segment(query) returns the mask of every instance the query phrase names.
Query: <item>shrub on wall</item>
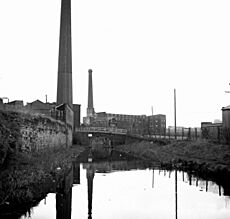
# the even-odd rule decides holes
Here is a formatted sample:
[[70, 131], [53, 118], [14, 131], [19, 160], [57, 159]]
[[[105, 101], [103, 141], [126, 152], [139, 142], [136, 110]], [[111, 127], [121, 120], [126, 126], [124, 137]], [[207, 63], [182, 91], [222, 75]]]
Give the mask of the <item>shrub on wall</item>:
[[20, 125], [21, 119], [19, 115], [18, 117], [18, 113], [14, 112], [9, 113], [9, 112], [0, 111], [0, 165], [2, 165], [7, 159], [10, 155], [15, 153], [19, 148], [21, 143], [20, 138]]

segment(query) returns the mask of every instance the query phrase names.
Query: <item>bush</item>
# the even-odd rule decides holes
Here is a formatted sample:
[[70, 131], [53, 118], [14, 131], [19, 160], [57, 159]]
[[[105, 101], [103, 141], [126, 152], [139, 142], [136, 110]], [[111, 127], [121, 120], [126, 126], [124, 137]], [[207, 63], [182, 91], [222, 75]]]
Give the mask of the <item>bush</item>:
[[19, 136], [20, 138], [20, 122], [21, 118], [17, 113], [13, 112], [8, 112], [0, 111], [0, 166], [4, 164], [10, 156], [18, 150], [20, 143]]

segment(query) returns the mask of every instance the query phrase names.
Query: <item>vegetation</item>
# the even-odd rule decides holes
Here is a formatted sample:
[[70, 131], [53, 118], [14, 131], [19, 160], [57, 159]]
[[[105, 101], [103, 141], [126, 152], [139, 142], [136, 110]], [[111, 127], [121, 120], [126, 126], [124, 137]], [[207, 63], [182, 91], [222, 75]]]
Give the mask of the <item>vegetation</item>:
[[8, 113], [10, 112], [0, 111], [0, 158], [0, 165], [4, 164], [4, 163], [17, 149], [20, 143], [19, 139], [20, 129], [20, 120], [21, 118], [17, 116], [19, 114], [15, 112]]
[[205, 141], [173, 141], [169, 144], [161, 145], [155, 142], [142, 141], [142, 142], [125, 145], [117, 146], [116, 149], [143, 159], [146, 160], [157, 163], [162, 167], [167, 168], [174, 168], [183, 169], [187, 171], [195, 171], [199, 174], [205, 174], [211, 176], [218, 176], [219, 178], [224, 177], [230, 179], [230, 149], [229, 145], [216, 144]]
[[[39, 201], [46, 196], [54, 182], [58, 182], [71, 167], [72, 162], [72, 158], [78, 156], [84, 149], [80, 147], [74, 147], [72, 148], [60, 148], [55, 150], [53, 149], [47, 150], [43, 152], [30, 154], [17, 153], [11, 157], [10, 161], [5, 166], [0, 169], [0, 212], [10, 212], [17, 207], [22, 208], [21, 204], [23, 203], [24, 208], [28, 205], [28, 209]], [[25, 208], [23, 212], [26, 212]]]

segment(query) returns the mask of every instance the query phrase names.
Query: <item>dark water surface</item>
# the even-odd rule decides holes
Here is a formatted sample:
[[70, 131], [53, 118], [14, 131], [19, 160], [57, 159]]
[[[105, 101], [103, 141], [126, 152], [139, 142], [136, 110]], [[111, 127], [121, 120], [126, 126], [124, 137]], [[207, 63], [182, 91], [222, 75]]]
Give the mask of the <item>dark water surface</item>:
[[22, 216], [21, 218], [43, 219], [60, 218], [73, 219], [77, 218], [84, 219], [90, 218], [99, 219], [118, 219], [122, 218], [129, 219], [149, 219], [155, 218], [170, 219], [174, 218], [183, 219], [225, 219], [230, 218], [230, 198], [223, 187], [218, 185], [211, 181], [202, 180], [184, 172], [159, 170], [157, 167], [149, 167], [140, 162], [121, 160], [117, 161], [83, 162], [84, 163], [73, 162], [73, 167], [71, 172], [67, 175], [62, 187], [57, 193], [49, 193], [46, 198], [39, 203], [38, 206], [32, 208], [30, 216]]

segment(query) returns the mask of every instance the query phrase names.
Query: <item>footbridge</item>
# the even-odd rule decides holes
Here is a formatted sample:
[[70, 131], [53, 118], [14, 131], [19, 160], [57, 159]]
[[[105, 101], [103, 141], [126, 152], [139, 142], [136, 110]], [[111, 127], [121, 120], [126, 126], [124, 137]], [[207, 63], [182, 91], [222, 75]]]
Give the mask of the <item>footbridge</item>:
[[127, 129], [123, 129], [114, 127], [91, 127], [87, 126], [89, 127], [79, 127], [75, 128], [73, 138], [73, 143], [76, 144], [85, 145], [89, 145], [90, 141], [90, 138], [104, 137], [106, 139], [110, 139], [112, 143], [112, 145], [126, 144], [139, 141], [152, 141], [157, 142], [164, 145], [166, 140], [167, 142], [167, 138], [162, 138], [162, 136], [154, 136], [156, 137], [150, 136], [145, 136], [138, 134], [134, 134], [130, 133]]
[[79, 128], [75, 128], [75, 132], [90, 133], [97, 133], [112, 134], [121, 135], [125, 135], [127, 134], [127, 130], [125, 129], [116, 128], [112, 127], [81, 127]]
[[74, 144], [87, 145], [89, 144], [90, 138], [103, 137], [111, 139], [112, 145], [120, 144], [124, 144], [126, 141], [126, 137], [128, 133], [129, 132], [125, 129], [118, 128], [114, 127], [76, 127], [74, 131], [74, 135], [73, 140], [74, 138]]

